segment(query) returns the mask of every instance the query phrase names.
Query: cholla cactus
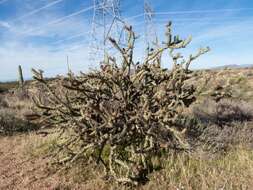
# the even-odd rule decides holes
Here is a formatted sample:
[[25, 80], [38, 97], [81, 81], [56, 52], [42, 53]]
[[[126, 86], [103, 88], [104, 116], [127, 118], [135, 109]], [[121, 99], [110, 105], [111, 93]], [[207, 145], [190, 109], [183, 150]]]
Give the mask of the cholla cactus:
[[[209, 48], [200, 50], [196, 56], [190, 56], [188, 60], [184, 60], [180, 54], [174, 54], [174, 50], [186, 47], [190, 43], [191, 37], [185, 40], [172, 36], [171, 21], [167, 26], [167, 40], [163, 46], [149, 52], [143, 63], [137, 66], [133, 59], [134, 47], [136, 36], [131, 27], [124, 27], [128, 34], [128, 46], [125, 48], [120, 47], [116, 40], [109, 38], [114, 47], [122, 54], [121, 64], [115, 57], [107, 56], [104, 61], [100, 70], [77, 76], [70, 74], [68, 78], [57, 79], [57, 85], [53, 86], [45, 80], [36, 72], [34, 78], [39, 82], [45, 85], [47, 89], [48, 96], [47, 104], [38, 97], [34, 97], [34, 101], [41, 112], [41, 116], [44, 121], [48, 121], [51, 125], [58, 126], [61, 131], [61, 135], [65, 134], [63, 141], [55, 155], [58, 155], [58, 162], [67, 164], [67, 165], [83, 158], [92, 157], [104, 166], [106, 173], [119, 182], [130, 183], [137, 183], [147, 177], [147, 175], [152, 169], [151, 157], [158, 154], [162, 147], [186, 149], [189, 147], [183, 137], [184, 129], [178, 127], [176, 120], [184, 108], [192, 104], [195, 100], [194, 94], [195, 88], [192, 86], [187, 86], [185, 82], [189, 79], [190, 73], [188, 69], [191, 62], [199, 56], [209, 50]], [[162, 54], [168, 49], [172, 58], [174, 66], [171, 71], [161, 68], [161, 60]], [[61, 85], [61, 89], [57, 88]]]

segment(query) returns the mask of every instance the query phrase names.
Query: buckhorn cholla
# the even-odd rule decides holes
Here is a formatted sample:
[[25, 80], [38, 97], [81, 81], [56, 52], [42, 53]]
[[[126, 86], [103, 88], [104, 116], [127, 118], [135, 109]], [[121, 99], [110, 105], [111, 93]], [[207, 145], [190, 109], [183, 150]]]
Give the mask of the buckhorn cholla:
[[[178, 49], [185, 48], [191, 41], [191, 37], [184, 40], [172, 35], [172, 25], [170, 21], [167, 26], [166, 41], [160, 46], [150, 50], [142, 63], [137, 65], [133, 58], [136, 36], [131, 27], [126, 26], [125, 29], [128, 34], [128, 45], [123, 49], [115, 39], [110, 38], [111, 42], [121, 55], [122, 59], [117, 59], [112, 56], [106, 56], [101, 69], [77, 76], [72, 73], [66, 78], [59, 78], [53, 83], [46, 80], [34, 70], [34, 79], [46, 87], [46, 98], [34, 97], [34, 101], [38, 108], [42, 119], [50, 124], [59, 128], [61, 140], [56, 151], [51, 155], [57, 158], [57, 162], [69, 166], [80, 159], [87, 160], [94, 158], [100, 164], [104, 166], [107, 175], [119, 182], [136, 184], [145, 179], [152, 170], [152, 157], [157, 155], [166, 145], [166, 150], [173, 148], [187, 149], [188, 145], [183, 136], [185, 130], [179, 129], [176, 121], [184, 107], [190, 106], [196, 99], [194, 95], [195, 87], [185, 84], [191, 76], [189, 69], [191, 62], [203, 54], [209, 51], [209, 48], [201, 48], [196, 55], [192, 55], [186, 60], [178, 53], [174, 52]], [[173, 62], [173, 69], [169, 70], [161, 68], [161, 57], [167, 50]]]

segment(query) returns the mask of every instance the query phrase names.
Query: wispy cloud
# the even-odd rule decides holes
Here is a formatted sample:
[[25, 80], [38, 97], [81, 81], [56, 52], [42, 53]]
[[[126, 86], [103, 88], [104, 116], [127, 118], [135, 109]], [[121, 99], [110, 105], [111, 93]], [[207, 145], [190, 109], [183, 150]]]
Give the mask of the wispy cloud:
[[23, 20], [23, 19], [33, 15], [41, 11], [51, 7], [65, 0], [57, 0], [55, 1], [54, 1], [43, 6], [34, 10], [23, 15], [19, 17], [14, 20], [13, 21], [13, 22]]
[[6, 2], [10, 0], [1, 0], [0, 3], [1, 4], [5, 3]]
[[0, 21], [0, 27], [3, 27], [9, 29], [11, 28], [10, 24], [8, 22]]
[[40, 27], [34, 28], [23, 33], [29, 34], [32, 34], [33, 32], [41, 30], [41, 29], [49, 26], [58, 24], [73, 17], [77, 16], [88, 11], [92, 10], [95, 7], [93, 6], [89, 6], [91, 7], [87, 7], [82, 9], [78, 11], [62, 17], [49, 22], [44, 25]]
[[195, 42], [198, 43], [202, 41], [223, 40], [229, 40], [239, 36], [240, 38], [241, 36], [241, 42], [244, 41], [248, 41], [246, 40], [250, 37], [253, 37], [252, 34], [253, 28], [252, 23], [253, 25], [253, 20], [246, 20], [244, 21], [239, 21], [231, 23], [224, 23], [214, 26], [210, 26], [204, 30], [195, 38]]
[[154, 14], [159, 15], [174, 15], [185, 14], [189, 14], [206, 13], [217, 13], [234, 12], [238, 12], [242, 11], [253, 10], [253, 8], [238, 8], [236, 9], [223, 9], [207, 10], [199, 10], [183, 11], [173, 11], [157, 12]]

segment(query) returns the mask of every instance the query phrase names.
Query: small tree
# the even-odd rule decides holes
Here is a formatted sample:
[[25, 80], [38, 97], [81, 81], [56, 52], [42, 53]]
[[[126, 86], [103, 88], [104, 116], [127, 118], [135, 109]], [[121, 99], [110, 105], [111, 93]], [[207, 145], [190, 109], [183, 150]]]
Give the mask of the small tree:
[[[171, 22], [167, 24], [167, 40], [162, 47], [149, 50], [147, 56], [140, 65], [133, 61], [134, 48], [136, 37], [131, 27], [124, 27], [128, 34], [128, 42], [127, 47], [122, 48], [114, 39], [110, 38], [111, 42], [120, 53], [122, 58], [120, 63], [114, 56], [107, 56], [99, 70], [77, 76], [70, 74], [68, 78], [64, 78], [56, 80], [56, 85], [51, 84], [46, 81], [35, 72], [34, 78], [39, 82], [45, 85], [47, 89], [47, 100], [42, 100], [38, 97], [34, 97], [34, 101], [41, 112], [41, 117], [53, 126], [58, 126], [61, 131], [60, 135], [65, 138], [59, 146], [59, 150], [56, 153], [59, 163], [70, 164], [80, 159], [95, 158], [97, 162], [103, 165], [107, 174], [111, 176], [119, 182], [136, 183], [146, 178], [148, 173], [152, 171], [152, 167], [151, 158], [159, 153], [162, 148], [174, 148], [187, 149], [188, 145], [182, 136], [185, 130], [178, 126], [176, 120], [184, 108], [192, 104], [196, 98], [194, 97], [195, 87], [186, 85], [186, 81], [190, 78], [189, 66], [191, 62], [201, 55], [209, 51], [209, 48], [201, 48], [196, 55], [190, 55], [189, 60], [184, 60], [180, 53], [174, 53], [175, 50], [184, 48], [191, 42], [191, 37], [184, 40], [172, 35]], [[161, 60], [162, 54], [168, 50], [174, 64], [172, 71], [161, 68]]]

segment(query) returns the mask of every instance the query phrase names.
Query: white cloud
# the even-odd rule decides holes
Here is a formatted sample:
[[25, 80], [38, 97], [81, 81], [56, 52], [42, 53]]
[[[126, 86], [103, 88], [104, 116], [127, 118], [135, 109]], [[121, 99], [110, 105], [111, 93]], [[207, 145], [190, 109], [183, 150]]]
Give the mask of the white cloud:
[[0, 27], [3, 27], [9, 29], [11, 28], [10, 24], [8, 22], [0, 21]]
[[224, 40], [224, 41], [227, 40], [234, 39], [232, 38], [240, 36], [245, 40], [247, 40], [248, 37], [252, 35], [253, 26], [252, 28], [253, 21], [251, 20], [245, 20], [243, 21], [236, 22], [230, 23], [222, 23], [216, 26], [210, 25], [199, 33], [199, 34], [194, 40], [195, 43], [198, 43], [202, 41], [209, 41], [217, 39]]

